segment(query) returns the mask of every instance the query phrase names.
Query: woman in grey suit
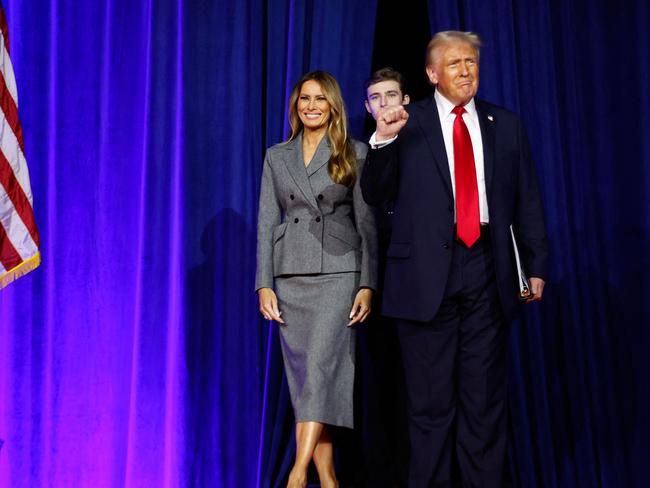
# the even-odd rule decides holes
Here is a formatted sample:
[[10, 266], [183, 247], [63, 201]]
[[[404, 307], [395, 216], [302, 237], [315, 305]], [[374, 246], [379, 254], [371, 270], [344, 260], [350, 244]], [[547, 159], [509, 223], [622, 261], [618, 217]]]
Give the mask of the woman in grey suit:
[[322, 487], [337, 487], [329, 426], [353, 427], [354, 331], [350, 326], [364, 321], [369, 314], [373, 290], [376, 286], [377, 245], [373, 214], [362, 198], [358, 183], [366, 153], [366, 146], [350, 138], [347, 131], [347, 117], [339, 86], [333, 76], [321, 71], [314, 71], [303, 76], [294, 87], [289, 100], [288, 116], [292, 131], [288, 141], [269, 148], [264, 163], [259, 206], [256, 286], [262, 315], [280, 324], [280, 336], [286, 373], [296, 420], [297, 458], [289, 477], [289, 488], [306, 486], [308, 464], [314, 459]]

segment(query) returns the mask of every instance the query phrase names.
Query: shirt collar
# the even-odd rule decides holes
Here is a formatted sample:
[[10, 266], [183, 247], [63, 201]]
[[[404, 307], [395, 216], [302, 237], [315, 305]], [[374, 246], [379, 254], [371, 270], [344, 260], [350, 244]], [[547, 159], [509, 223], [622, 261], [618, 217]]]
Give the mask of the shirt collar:
[[[436, 89], [434, 96], [436, 103], [437, 108], [441, 121], [451, 116], [455, 117], [452, 111], [454, 109], [455, 105], [447, 99]], [[476, 120], [478, 116], [477, 112], [474, 98], [472, 98], [464, 107], [468, 114], [472, 119]]]

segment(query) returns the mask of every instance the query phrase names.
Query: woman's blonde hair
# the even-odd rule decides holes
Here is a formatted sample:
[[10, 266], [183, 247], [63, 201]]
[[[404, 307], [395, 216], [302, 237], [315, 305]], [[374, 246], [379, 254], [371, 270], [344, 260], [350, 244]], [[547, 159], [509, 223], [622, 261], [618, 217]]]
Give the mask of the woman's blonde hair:
[[353, 186], [356, 180], [356, 157], [352, 143], [348, 135], [346, 107], [343, 101], [339, 84], [333, 76], [323, 71], [313, 71], [304, 75], [295, 85], [289, 98], [288, 109], [288, 117], [291, 130], [291, 134], [287, 142], [295, 139], [304, 128], [298, 114], [297, 105], [302, 85], [307, 81], [312, 80], [317, 82], [320, 86], [326, 99], [330, 106], [330, 115], [326, 133], [331, 146], [331, 155], [328, 164], [328, 172], [334, 182], [348, 186]]

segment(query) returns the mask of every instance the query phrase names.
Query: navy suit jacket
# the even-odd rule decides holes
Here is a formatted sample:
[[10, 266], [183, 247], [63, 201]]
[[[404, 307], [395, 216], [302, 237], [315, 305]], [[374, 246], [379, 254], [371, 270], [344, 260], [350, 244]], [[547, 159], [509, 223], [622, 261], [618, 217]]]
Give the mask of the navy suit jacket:
[[[384, 208], [392, 202], [394, 208], [392, 238], [388, 249], [383, 298], [383, 314], [408, 320], [427, 321], [433, 319], [443, 298], [450, 266], [454, 233], [454, 202], [450, 172], [436, 103], [433, 95], [425, 100], [405, 106], [410, 116], [396, 141], [382, 148], [369, 150], [361, 182], [364, 199], [371, 205]], [[548, 248], [541, 201], [533, 162], [527, 138], [518, 116], [503, 108], [475, 99], [481, 129], [491, 240], [499, 296], [506, 320], [513, 320], [518, 310], [516, 269], [513, 256], [509, 228], [513, 223], [524, 268], [528, 276], [546, 279]]]

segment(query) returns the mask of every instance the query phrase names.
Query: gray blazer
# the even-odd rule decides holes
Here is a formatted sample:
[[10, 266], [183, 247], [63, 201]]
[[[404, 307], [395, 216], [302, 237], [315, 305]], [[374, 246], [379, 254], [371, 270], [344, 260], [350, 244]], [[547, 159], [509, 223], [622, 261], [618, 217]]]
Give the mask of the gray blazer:
[[309, 166], [303, 166], [302, 134], [292, 141], [272, 146], [267, 151], [264, 163], [259, 202], [257, 256], [256, 289], [273, 286], [273, 277], [284, 275], [346, 272], [360, 272], [360, 287], [377, 288], [377, 239], [373, 213], [362, 197], [359, 184], [367, 151], [366, 146], [358, 141], [353, 141], [357, 162], [357, 179], [353, 188], [334, 183], [328, 172], [328, 162], [330, 155], [330, 144], [327, 136], [323, 137]]

